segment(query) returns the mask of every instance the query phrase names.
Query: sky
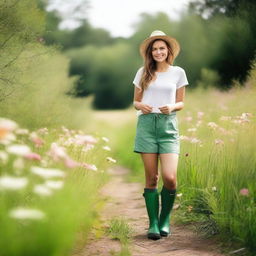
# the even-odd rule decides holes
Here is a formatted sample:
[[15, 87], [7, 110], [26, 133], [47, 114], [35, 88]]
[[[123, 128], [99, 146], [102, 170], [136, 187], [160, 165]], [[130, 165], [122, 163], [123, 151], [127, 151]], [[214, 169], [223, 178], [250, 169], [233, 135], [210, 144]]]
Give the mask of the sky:
[[[112, 36], [116, 37], [120, 36], [125, 37], [130, 37], [133, 33], [133, 24], [139, 21], [139, 14], [145, 12], [150, 14], [154, 14], [160, 11], [165, 13], [169, 16], [171, 20], [178, 20], [182, 11], [183, 11], [187, 8], [188, 4], [191, 0], [89, 0], [89, 7], [84, 5], [83, 9], [76, 13], [75, 17], [87, 17], [89, 20], [91, 25], [96, 28], [103, 28], [109, 31]], [[71, 29], [76, 27], [80, 24], [71, 17], [71, 12], [74, 17], [74, 9], [84, 0], [75, 0], [71, 1], [65, 0], [50, 0], [47, 10], [52, 10], [56, 9], [66, 17], [59, 27], [62, 28], [67, 28]]]

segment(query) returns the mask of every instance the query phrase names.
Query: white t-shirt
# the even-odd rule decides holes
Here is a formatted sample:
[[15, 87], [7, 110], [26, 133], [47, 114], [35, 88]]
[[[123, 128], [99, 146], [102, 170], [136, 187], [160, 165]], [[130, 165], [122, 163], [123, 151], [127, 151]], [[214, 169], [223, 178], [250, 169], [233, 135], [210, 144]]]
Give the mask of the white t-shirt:
[[[156, 72], [156, 81], [151, 81], [147, 89], [143, 91], [143, 96], [141, 102], [149, 105], [153, 107], [152, 113], [162, 113], [158, 108], [163, 106], [167, 104], [175, 104], [176, 100], [176, 90], [184, 86], [188, 85], [188, 81], [184, 69], [178, 66], [169, 65], [168, 71], [162, 72]], [[143, 71], [143, 66], [137, 72], [134, 79], [133, 83], [136, 87], [141, 88], [139, 84]], [[137, 112], [137, 116], [141, 115], [143, 111], [139, 110]]]

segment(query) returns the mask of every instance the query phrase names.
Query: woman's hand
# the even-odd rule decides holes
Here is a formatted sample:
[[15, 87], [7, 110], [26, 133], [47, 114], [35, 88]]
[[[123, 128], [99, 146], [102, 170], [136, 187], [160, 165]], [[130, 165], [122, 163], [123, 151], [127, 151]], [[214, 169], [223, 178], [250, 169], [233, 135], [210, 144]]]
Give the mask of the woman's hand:
[[140, 102], [136, 102], [136, 105], [137, 109], [141, 110], [143, 114], [148, 114], [152, 112], [153, 109], [154, 108], [146, 104], [144, 104]]
[[173, 111], [175, 110], [175, 104], [166, 104], [165, 106], [159, 107], [159, 110], [164, 114], [169, 114]]

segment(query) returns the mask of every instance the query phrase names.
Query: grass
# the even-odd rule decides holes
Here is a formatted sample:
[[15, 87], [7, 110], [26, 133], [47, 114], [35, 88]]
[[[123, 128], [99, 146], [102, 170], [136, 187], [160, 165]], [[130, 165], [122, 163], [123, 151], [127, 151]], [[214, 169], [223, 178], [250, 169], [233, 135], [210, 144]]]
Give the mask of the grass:
[[129, 251], [129, 246], [131, 242], [131, 237], [134, 231], [132, 229], [124, 218], [114, 218], [110, 220], [110, 222], [109, 227], [107, 231], [108, 235], [113, 239], [117, 239], [120, 241], [121, 245], [121, 251], [114, 255], [119, 256], [130, 256], [131, 254], [130, 249]]

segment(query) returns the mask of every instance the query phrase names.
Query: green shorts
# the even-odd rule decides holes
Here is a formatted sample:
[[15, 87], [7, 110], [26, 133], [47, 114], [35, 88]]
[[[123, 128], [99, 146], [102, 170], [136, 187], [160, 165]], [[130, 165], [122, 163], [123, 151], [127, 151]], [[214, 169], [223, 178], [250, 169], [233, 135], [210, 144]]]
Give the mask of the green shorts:
[[178, 122], [175, 111], [174, 113], [168, 114], [156, 113], [142, 114], [138, 116], [134, 148], [134, 152], [139, 153], [175, 153], [180, 154], [180, 146], [178, 124]]

